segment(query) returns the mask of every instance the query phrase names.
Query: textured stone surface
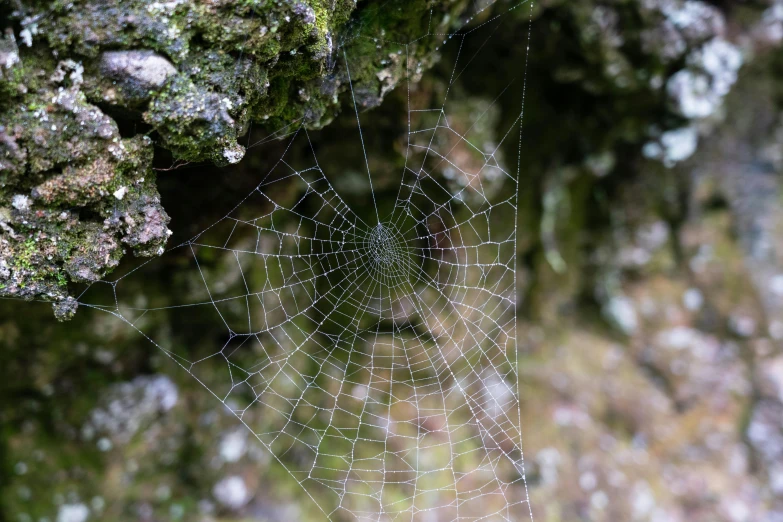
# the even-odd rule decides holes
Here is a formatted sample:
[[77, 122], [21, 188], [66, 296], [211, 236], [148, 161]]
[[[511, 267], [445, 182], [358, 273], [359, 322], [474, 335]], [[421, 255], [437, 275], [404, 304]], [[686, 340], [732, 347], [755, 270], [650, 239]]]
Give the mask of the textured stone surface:
[[[535, 14], [519, 206], [520, 379], [526, 468], [536, 521], [777, 522], [783, 517], [782, 453], [783, 253], [780, 44], [783, 40], [783, 11], [780, 3], [709, 3], [649, 0], [614, 2], [542, 1]], [[7, 517], [54, 518], [60, 513], [114, 520], [317, 520], [284, 471], [212, 397], [137, 332], [108, 316], [81, 309], [70, 324], [56, 324], [48, 307], [3, 301], [0, 316], [0, 397], [4, 399], [0, 503]], [[186, 186], [171, 177], [160, 186], [189, 237], [219, 219], [285, 151], [285, 144], [267, 144], [232, 170], [237, 193], [215, 202], [231, 185], [215, 190], [218, 169], [188, 174]], [[518, 22], [498, 31], [453, 88], [463, 102], [452, 123], [457, 129], [469, 126], [507, 84], [500, 72], [523, 61], [526, 13], [520, 13]], [[336, 119], [325, 133], [313, 133], [320, 164], [352, 204], [365, 200], [363, 159], [350, 114]], [[378, 192], [388, 195], [403, 164], [406, 93], [391, 94], [366, 134]], [[194, 303], [202, 275], [176, 256], [151, 262], [140, 283], [123, 296], [125, 306], [168, 306], [177, 298]], [[214, 353], [217, 340], [202, 315], [169, 310], [145, 315], [136, 325], [163, 344]], [[46, 182], [48, 175], [5, 197], [0, 224], [4, 240], [18, 234], [17, 217], [36, 210], [35, 187], [92, 204], [97, 193]], [[2, 130], [4, 173], [18, 181], [26, 171], [28, 148], [14, 132]], [[200, 269], [244, 293], [234, 257], [207, 258]], [[428, 74], [410, 92], [417, 100], [439, 99], [449, 81], [450, 68]], [[490, 110], [479, 141], [494, 144], [516, 115], [512, 111]], [[220, 81], [221, 75], [175, 60], [176, 53], [155, 49], [189, 76], [191, 84]], [[122, 203], [133, 196], [130, 183], [100, 182], [108, 200]], [[713, 64], [709, 49], [727, 50], [723, 42], [742, 52], [742, 66], [723, 52]], [[441, 168], [444, 186], [459, 186], [459, 173]], [[369, 106], [378, 103], [378, 90], [366, 89], [357, 96]], [[11, 256], [0, 262], [0, 277], [12, 277]], [[56, 313], [70, 315], [76, 303], [63, 298]], [[501, 104], [518, 103], [518, 92], [509, 92]], [[163, 400], [174, 388], [178, 398], [173, 407]], [[480, 40], [462, 56], [471, 56], [484, 41]], [[64, 83], [75, 69], [63, 65]], [[74, 262], [74, 273], [90, 269]], [[302, 158], [308, 148], [290, 151]]]
[[[353, 2], [267, 2], [174, 0], [170, 2], [81, 0], [76, 2], [38, 2], [14, 4], [3, 12], [0, 50], [0, 220], [4, 238], [0, 249], [0, 296], [61, 300], [68, 296], [67, 283], [93, 281], [112, 271], [127, 249], [144, 256], [158, 255], [166, 244], [168, 216], [161, 206], [151, 165], [154, 146], [167, 148], [176, 160], [186, 162], [210, 161], [218, 165], [237, 164], [246, 152], [238, 140], [254, 121], [272, 130], [294, 123], [316, 129], [330, 122], [339, 111], [349, 81], [343, 55], [350, 50], [354, 87], [362, 106], [375, 107], [402, 76], [405, 68], [398, 55], [390, 63], [377, 47], [360, 38], [338, 51], [338, 41], [351, 42], [365, 22], [399, 42], [422, 33], [424, 20], [437, 20], [431, 31], [444, 32], [467, 2], [411, 2], [403, 12], [386, 15], [373, 5], [358, 8]], [[425, 67], [432, 63], [430, 43], [409, 45], [409, 59]]]

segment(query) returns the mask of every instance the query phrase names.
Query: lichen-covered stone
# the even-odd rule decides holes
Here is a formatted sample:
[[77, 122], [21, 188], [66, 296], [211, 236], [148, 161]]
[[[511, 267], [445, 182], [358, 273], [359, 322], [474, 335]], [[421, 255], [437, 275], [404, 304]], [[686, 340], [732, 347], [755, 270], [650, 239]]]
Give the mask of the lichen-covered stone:
[[[117, 266], [125, 245], [141, 256], [161, 253], [166, 239], [168, 218], [160, 204], [150, 166], [153, 144], [142, 132], [153, 129], [158, 146], [167, 148], [176, 159], [193, 162], [208, 160], [218, 165], [237, 164], [246, 152], [238, 140], [255, 120], [274, 129], [297, 122], [316, 129], [330, 122], [339, 110], [351, 79], [358, 106], [372, 108], [411, 70], [414, 78], [435, 61], [434, 40], [416, 41], [424, 32], [444, 33], [467, 6], [467, 1], [411, 2], [401, 11], [341, 0], [327, 4], [317, 0], [269, 2], [175, 0], [171, 2], [80, 0], [67, 3], [43, 1], [14, 5], [0, 44], [0, 203], [3, 210], [4, 260], [16, 259], [16, 266], [1, 283], [0, 295], [60, 299], [67, 295], [67, 282], [98, 280]], [[361, 32], [366, 25], [390, 41], [413, 42], [407, 48], [382, 46]], [[16, 197], [26, 198], [23, 211], [10, 203]], [[26, 243], [27, 257], [18, 251]], [[46, 234], [44, 244], [36, 234]]]
[[237, 143], [237, 125], [228, 110], [232, 107], [229, 99], [218, 94], [198, 89], [188, 78], [176, 77], [151, 104], [149, 109], [145, 114], [145, 121], [151, 124], [162, 134], [165, 145], [179, 158], [191, 161], [197, 161], [204, 158], [205, 151], [211, 151], [209, 159], [219, 165], [238, 162], [244, 156], [244, 148]]
[[[374, 106], [402, 76], [405, 69], [388, 67], [389, 57], [382, 56], [379, 47], [366, 36], [355, 38], [363, 24], [371, 23], [389, 39], [404, 42], [421, 35], [432, 18], [439, 25], [429, 28], [433, 33], [444, 32], [453, 17], [442, 14], [457, 14], [465, 9], [466, 2], [410, 3], [403, 12], [379, 13], [376, 6], [358, 7], [354, 2], [343, 0], [328, 5], [314, 0], [273, 3], [228, 1], [198, 2], [191, 0], [168, 2], [84, 0], [66, 4], [54, 4], [44, 17], [36, 7], [14, 13], [59, 55], [78, 57], [85, 70], [85, 90], [93, 100], [141, 110], [138, 102], [151, 101], [144, 119], [160, 133], [164, 143], [181, 159], [196, 161], [208, 159], [222, 164], [237, 161], [242, 155], [236, 140], [254, 118], [282, 125], [300, 119], [313, 128], [329, 122], [339, 108], [338, 93], [347, 90], [346, 72], [337, 41], [347, 41], [355, 67], [355, 90], [365, 106]], [[409, 60], [420, 63], [431, 51], [430, 43], [412, 44], [408, 50]], [[323, 82], [331, 77], [336, 89], [323, 89]], [[426, 59], [418, 67], [427, 67], [432, 59]], [[355, 23], [347, 23], [355, 9]]]
[[[0, 239], [0, 260], [5, 268], [0, 274], [0, 295], [13, 297], [50, 299], [60, 304], [68, 297], [67, 286], [68, 281], [96, 281], [117, 265], [126, 244], [138, 255], [153, 255], [161, 252], [168, 235], [168, 218], [160, 204], [151, 167], [152, 143], [148, 137], [121, 138], [115, 122], [87, 100], [82, 89], [82, 68], [73, 61], [61, 60], [51, 72], [20, 63], [25, 73], [37, 79], [36, 90], [25, 93], [5, 112], [0, 134], [0, 200], [2, 207], [2, 231]], [[113, 196], [119, 189], [124, 193], [122, 199]], [[58, 317], [65, 318], [72, 314], [57, 312]]]

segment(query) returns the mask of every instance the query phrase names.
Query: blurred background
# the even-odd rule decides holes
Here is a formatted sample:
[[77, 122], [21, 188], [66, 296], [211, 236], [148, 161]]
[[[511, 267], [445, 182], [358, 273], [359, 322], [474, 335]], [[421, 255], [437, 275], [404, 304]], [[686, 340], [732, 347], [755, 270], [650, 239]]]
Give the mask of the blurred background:
[[[783, 4], [776, 1], [620, 0], [542, 1], [533, 8], [511, 11], [486, 37], [466, 38], [460, 53], [476, 57], [454, 83], [454, 126], [468, 128], [485, 112], [470, 142], [502, 145], [503, 166], [515, 172], [518, 143], [503, 138], [518, 114], [528, 30], [532, 30], [522, 142], [517, 242], [519, 373], [522, 429], [531, 505], [538, 521], [783, 521], [783, 167], [782, 72]], [[150, 342], [109, 315], [82, 307], [70, 323], [55, 322], [50, 305], [0, 300], [0, 521], [40, 522], [212, 520], [221, 521], [319, 520], [323, 518], [281, 465], [273, 460], [224, 407]], [[264, 131], [255, 131], [249, 142], [261, 141], [238, 165], [222, 168], [198, 164], [158, 172], [163, 204], [171, 216], [172, 246], [191, 237], [224, 216], [284, 154], [289, 141], [266, 141]], [[404, 85], [388, 94], [382, 105], [362, 113], [363, 129], [377, 196], [395, 194], [404, 157], [408, 92]], [[321, 167], [352, 208], [362, 209], [369, 196], [354, 114], [346, 109], [329, 127], [309, 134]], [[124, 289], [127, 300], [169, 306], [199, 283], [201, 276], [186, 256], [169, 255], [148, 265], [143, 282]], [[161, 316], [145, 326], [154, 339], [210, 354], [221, 334], [199, 317]], [[437, 64], [410, 88], [420, 106], [439, 107], [455, 67], [457, 46], [445, 46]], [[481, 13], [477, 24], [509, 9], [503, 2]], [[309, 143], [297, 140], [287, 154], [308, 156]], [[221, 257], [204, 262], [203, 269], [222, 275]], [[172, 164], [163, 150], [154, 160], [162, 170]], [[455, 183], [453, 173], [444, 168], [438, 175]], [[235, 276], [226, 272], [226, 285], [237, 284]]]

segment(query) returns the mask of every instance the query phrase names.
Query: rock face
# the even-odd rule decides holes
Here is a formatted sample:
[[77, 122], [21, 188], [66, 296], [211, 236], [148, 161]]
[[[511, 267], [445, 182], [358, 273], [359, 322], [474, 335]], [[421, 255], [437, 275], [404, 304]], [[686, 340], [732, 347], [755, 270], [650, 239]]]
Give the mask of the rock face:
[[[783, 516], [783, 161], [783, 106], [780, 83], [783, 4], [777, 1], [708, 3], [692, 0], [579, 1], [545, 0], [535, 4], [521, 171], [518, 246], [520, 383], [526, 470], [536, 521], [779, 522]], [[58, 281], [89, 281], [115, 266], [123, 248], [153, 255], [165, 240], [167, 221], [149, 175], [152, 144], [142, 136], [118, 135], [116, 108], [128, 109], [180, 157], [232, 162], [243, 152], [233, 146], [246, 121], [328, 121], [337, 105], [304, 102], [331, 99], [346, 87], [339, 56], [327, 50], [339, 42], [337, 29], [292, 70], [290, 39], [269, 37], [320, 15], [314, 6], [286, 4], [275, 33], [270, 16], [237, 12], [228, 2], [155, 2], [154, 17], [137, 3], [80, 3], [77, 11], [59, 7], [43, 32], [19, 14], [21, 30], [0, 43], [0, 106], [9, 124], [0, 131], [0, 282], [24, 296], [52, 295], [57, 317], [72, 317], [78, 305]], [[297, 485], [254, 440], [237, 435], [237, 421], [186, 372], [175, 370], [159, 349], [105, 315], [78, 313], [70, 323], [56, 324], [48, 307], [0, 300], [0, 412], [0, 454], [12, 456], [0, 471], [0, 517], [36, 520], [64, 516], [103, 520], [307, 520], [321, 517], [289, 492]], [[450, 85], [450, 70], [434, 72], [410, 90], [413, 98], [439, 97], [448, 88], [463, 91], [450, 126], [465, 130], [486, 112], [473, 140], [493, 148], [517, 115], [500, 109], [519, 100], [516, 92], [492, 105], [507, 80], [500, 72], [524, 62], [527, 13], [519, 12], [517, 23], [493, 33], [468, 71]], [[368, 157], [380, 191], [394, 191], [405, 141], [405, 93], [386, 92], [398, 79], [394, 62], [365, 69], [351, 62], [357, 101], [370, 108], [386, 93], [390, 102], [374, 111], [387, 148]], [[140, 287], [125, 290], [123, 305], [148, 308], [201, 300], [202, 274], [176, 259], [168, 264], [156, 259]], [[358, 201], [369, 197], [361, 182], [366, 175], [344, 165], [364, 165], [360, 147], [344, 145], [352, 115], [339, 117], [315, 140], [320, 164], [334, 176], [339, 192]], [[204, 318], [187, 309], [162, 309], [141, 317], [136, 326], [162, 344], [214, 354], [216, 341]], [[233, 257], [205, 259], [200, 270], [244, 294], [244, 283]], [[175, 182], [194, 222], [205, 211], [218, 174], [205, 185]], [[231, 174], [253, 186], [269, 159], [251, 150]], [[458, 169], [442, 164], [443, 186], [455, 191], [465, 182]], [[191, 13], [222, 18], [223, 30], [210, 30]], [[93, 22], [101, 12], [120, 17], [105, 27]], [[483, 38], [462, 49], [463, 57], [479, 53]], [[131, 65], [104, 65], [108, 53], [122, 53], [114, 63]], [[161, 87], [133, 89], [164, 76]], [[322, 62], [325, 80], [308, 67]], [[517, 153], [514, 143], [504, 150], [506, 161]], [[86, 130], [76, 138], [67, 135], [77, 126]], [[56, 60], [36, 46], [61, 53]], [[166, 17], [182, 30], [171, 32]], [[464, 161], [479, 161], [466, 150]]]
[[[169, 233], [167, 226], [169, 218], [161, 206], [151, 165], [152, 157], [151, 140], [144, 136], [122, 138], [115, 122], [87, 99], [82, 89], [82, 67], [71, 60], [58, 61], [53, 72], [47, 77], [44, 69], [33, 72], [20, 62], [14, 64], [16, 77], [24, 79], [16, 85], [17, 97], [5, 100], [0, 135], [0, 154], [3, 158], [0, 173], [1, 214], [3, 233], [0, 242], [0, 263], [5, 269], [2, 274], [2, 295], [25, 298], [44, 298], [55, 301], [67, 299], [67, 281], [88, 282], [97, 280], [117, 265], [125, 246], [138, 255], [154, 255], [162, 252]], [[5, 40], [13, 43], [12, 34]], [[122, 193], [122, 199], [112, 195]]]
[[[168, 235], [168, 217], [160, 204], [152, 163], [154, 146], [168, 149], [175, 159], [187, 162], [211, 161], [217, 165], [236, 164], [246, 152], [238, 140], [254, 121], [274, 130], [296, 121], [314, 129], [330, 122], [341, 106], [340, 96], [348, 87], [345, 65], [346, 43], [337, 51], [338, 42], [351, 42], [365, 22], [399, 42], [423, 33], [427, 19], [437, 20], [430, 30], [444, 32], [468, 2], [412, 2], [401, 16], [379, 17], [374, 5], [359, 9], [353, 1], [338, 1], [329, 6], [316, 2], [255, 3], [251, 2], [178, 0], [170, 2], [84, 0], [67, 4], [43, 2], [17, 5], [2, 12], [0, 50], [0, 296], [62, 300], [68, 296], [67, 283], [95, 281], [111, 271], [127, 249], [145, 257], [162, 252]], [[405, 72], [405, 64], [398, 59], [390, 63], [379, 48], [357, 38], [351, 49], [353, 84], [363, 106], [374, 107]], [[423, 43], [410, 45], [408, 58], [423, 67], [432, 63], [431, 48]]]

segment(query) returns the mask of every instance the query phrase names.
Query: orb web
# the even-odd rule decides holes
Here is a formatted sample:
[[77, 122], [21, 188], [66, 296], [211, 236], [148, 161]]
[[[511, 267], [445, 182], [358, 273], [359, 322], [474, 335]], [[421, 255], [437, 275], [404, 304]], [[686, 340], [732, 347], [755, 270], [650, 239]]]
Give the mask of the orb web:
[[[289, 141], [284, 153], [250, 193], [224, 217], [183, 244], [113, 280], [93, 284], [79, 299], [81, 305], [109, 312], [138, 331], [199, 382], [236, 416], [330, 520], [532, 520], [524, 472], [516, 339], [516, 226], [519, 156], [508, 167], [500, 148], [521, 135], [522, 111], [494, 144], [477, 142], [475, 128], [497, 100], [465, 120], [454, 116], [461, 105], [450, 88], [476, 57], [462, 54], [466, 38], [489, 38], [503, 14], [474, 22], [491, 4], [480, 9], [451, 34], [425, 34], [410, 42], [381, 42], [405, 62], [408, 107], [403, 169], [396, 181], [396, 198], [376, 189], [363, 134], [372, 115], [359, 110], [351, 78], [350, 42], [381, 37], [360, 26], [334, 53], [344, 61], [358, 131], [344, 146], [362, 148], [370, 212], [348, 203], [336, 188], [340, 173], [321, 168], [307, 128], [293, 124], [271, 136]], [[437, 106], [417, 106], [410, 87], [422, 73], [410, 56], [411, 47], [427, 37], [455, 47], [451, 76]], [[145, 270], [169, 257], [188, 260], [199, 281], [161, 303], [133, 297], [125, 288], [144, 286]], [[177, 336], [158, 335], [157, 324], [186, 331], [204, 323], [216, 324], [215, 350], [204, 354]], [[512, 82], [524, 100], [526, 64], [522, 76]], [[506, 15], [531, 4], [509, 4]]]

